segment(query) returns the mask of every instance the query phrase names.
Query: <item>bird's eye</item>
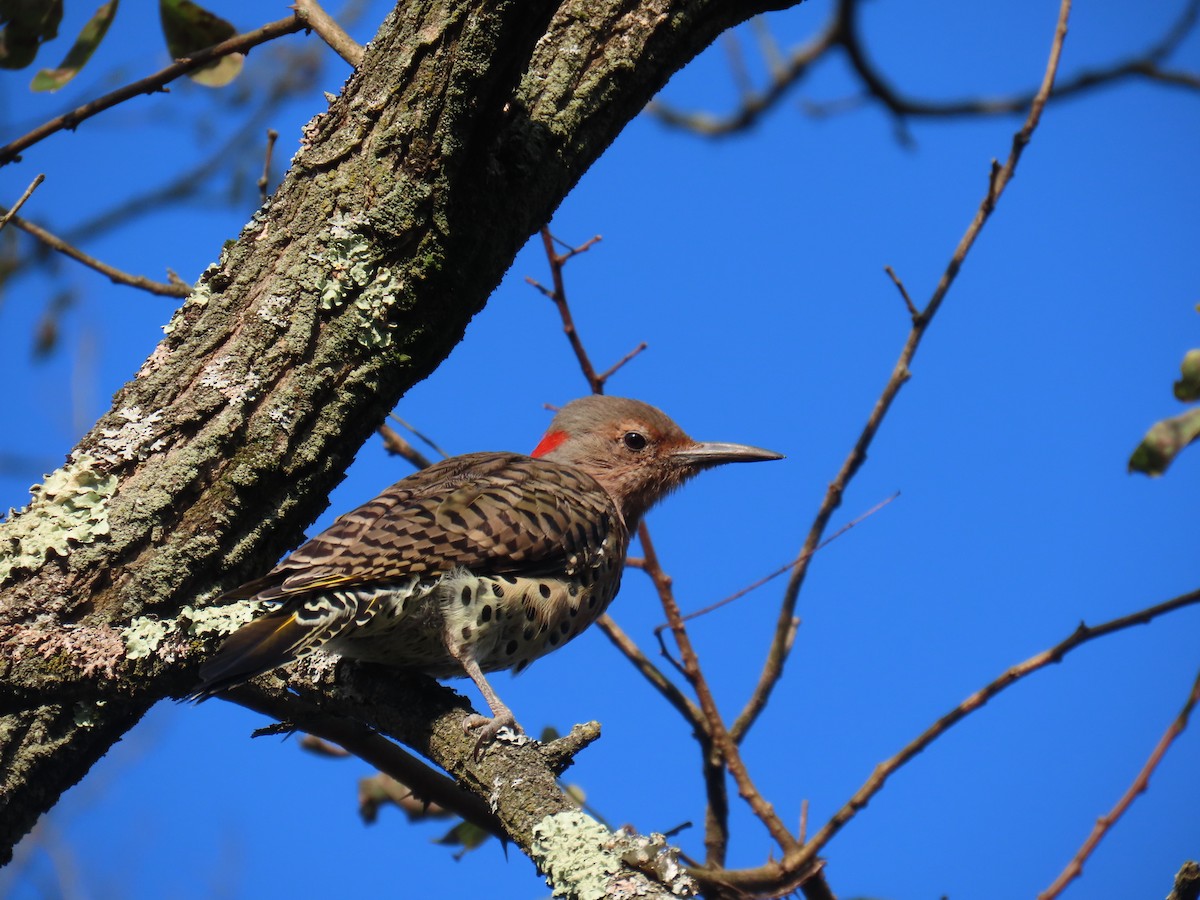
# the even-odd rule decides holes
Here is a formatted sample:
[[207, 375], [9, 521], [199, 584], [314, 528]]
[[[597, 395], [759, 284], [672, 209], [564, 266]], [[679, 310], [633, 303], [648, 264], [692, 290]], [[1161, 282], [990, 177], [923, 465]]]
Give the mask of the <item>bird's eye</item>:
[[626, 448], [633, 451], [640, 451], [646, 448], [647, 442], [646, 436], [638, 432], [632, 431], [626, 433], [623, 437], [623, 442]]

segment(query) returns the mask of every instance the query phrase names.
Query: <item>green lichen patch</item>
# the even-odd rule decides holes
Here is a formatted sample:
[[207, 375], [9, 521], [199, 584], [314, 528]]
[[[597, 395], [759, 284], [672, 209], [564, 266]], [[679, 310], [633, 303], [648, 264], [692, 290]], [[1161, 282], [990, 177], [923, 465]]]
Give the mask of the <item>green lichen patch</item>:
[[582, 900], [605, 900], [610, 879], [620, 870], [620, 859], [606, 848], [612, 837], [611, 832], [590, 816], [580, 810], [569, 810], [546, 817], [534, 826], [531, 856], [540, 869], [548, 875], [548, 884], [557, 885], [556, 895], [570, 887], [570, 892]]
[[203, 281], [199, 281], [184, 303], [179, 306], [167, 324], [161, 327], [165, 335], [170, 335], [175, 329], [181, 319], [189, 314], [206, 307], [212, 298], [212, 289]]
[[187, 622], [187, 635], [194, 637], [215, 634], [229, 634], [255, 617], [262, 608], [261, 602], [250, 599], [237, 601], [223, 605], [206, 607], [197, 609], [186, 605], [181, 611], [180, 619]]
[[124, 422], [119, 428], [103, 429], [97, 447], [97, 455], [107, 462], [115, 464], [123, 460], [145, 459], [152, 453], [160, 451], [167, 445], [158, 435], [162, 413], [158, 410], [146, 416], [137, 405], [118, 410], [117, 414]]
[[[618, 900], [643, 896], [652, 880], [676, 897], [695, 897], [698, 886], [679, 863], [676, 851], [669, 846], [662, 835], [653, 834], [648, 837], [622, 830], [614, 833], [577, 808], [546, 817], [534, 826], [531, 856], [560, 896], [573, 896], [586, 900]], [[646, 878], [646, 873], [653, 873], [653, 879]]]
[[126, 648], [126, 656], [130, 659], [146, 658], [155, 653], [167, 635], [176, 628], [176, 623], [172, 620], [162, 620], [151, 617], [138, 617], [131, 621], [130, 625], [121, 632]]
[[[165, 619], [149, 616], [135, 618], [121, 633], [128, 659], [144, 658], [156, 654], [169, 656], [182, 648], [181, 638], [229, 634], [255, 617], [261, 608], [261, 603], [251, 599], [202, 608], [184, 606], [176, 619]], [[173, 639], [168, 643], [169, 635]]]
[[357, 313], [358, 327], [356, 338], [364, 346], [371, 349], [391, 346], [396, 323], [392, 320], [392, 310], [405, 289], [405, 283], [389, 267], [379, 265], [378, 251], [374, 244], [361, 230], [366, 221], [360, 216], [336, 214], [322, 234], [323, 251], [311, 256], [322, 268], [316, 284], [322, 310], [333, 311], [350, 305]]
[[47, 476], [45, 482], [31, 487], [32, 501], [19, 511], [10, 510], [6, 521], [0, 524], [0, 584], [16, 569], [34, 570], [40, 567], [51, 553], [66, 558], [72, 544], [87, 544], [109, 534], [108, 503], [117, 486], [117, 476], [100, 474], [93, 466], [98, 460], [86, 454], [79, 454], [67, 465]]

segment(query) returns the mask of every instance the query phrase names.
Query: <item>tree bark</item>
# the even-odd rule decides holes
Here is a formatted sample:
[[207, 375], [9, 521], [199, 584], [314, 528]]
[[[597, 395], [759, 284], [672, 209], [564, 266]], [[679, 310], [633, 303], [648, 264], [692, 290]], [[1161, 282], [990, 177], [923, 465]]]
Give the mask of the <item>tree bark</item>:
[[[166, 337], [28, 507], [0, 528], [0, 861], [9, 859], [13, 845], [156, 701], [192, 688], [199, 659], [231, 624], [202, 610], [205, 600], [264, 570], [299, 541], [359, 448], [408, 388], [431, 372], [459, 340], [527, 238], [544, 223], [581, 175], [669, 77], [726, 28], [756, 13], [790, 2], [580, 0], [428, 0], [402, 3], [387, 19], [340, 97], [305, 129], [303, 145], [281, 187], [209, 269], [167, 327]], [[501, 799], [500, 817], [520, 847], [530, 847], [529, 822], [565, 808], [560, 795]], [[491, 783], [485, 776], [471, 777], [470, 740], [445, 740], [418, 748], [467, 782]], [[331, 686], [324, 703], [355, 713]]]

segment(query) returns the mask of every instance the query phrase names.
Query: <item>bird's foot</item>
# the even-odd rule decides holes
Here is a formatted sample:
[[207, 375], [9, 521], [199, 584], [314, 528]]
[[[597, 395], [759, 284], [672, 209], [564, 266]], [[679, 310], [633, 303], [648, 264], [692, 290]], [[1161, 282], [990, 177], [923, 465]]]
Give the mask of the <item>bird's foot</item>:
[[465, 717], [463, 722], [464, 732], [468, 734], [477, 734], [477, 739], [474, 754], [476, 762], [481, 759], [487, 747], [493, 743], [502, 729], [508, 728], [519, 734], [520, 730], [511, 711], [503, 707], [496, 715], [489, 717], [477, 713], [473, 713]]

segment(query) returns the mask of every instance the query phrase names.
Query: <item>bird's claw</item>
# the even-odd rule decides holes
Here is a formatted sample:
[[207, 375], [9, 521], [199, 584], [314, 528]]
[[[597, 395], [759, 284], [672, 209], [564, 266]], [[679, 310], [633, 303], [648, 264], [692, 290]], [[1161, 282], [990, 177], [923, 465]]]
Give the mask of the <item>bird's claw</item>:
[[493, 743], [501, 730], [507, 728], [518, 731], [519, 729], [511, 712], [505, 710], [503, 714], [490, 717], [475, 713], [469, 715], [464, 718], [463, 724], [464, 732], [468, 734], [476, 733], [478, 735], [474, 753], [474, 757], [477, 762], [481, 759], [487, 747]]

